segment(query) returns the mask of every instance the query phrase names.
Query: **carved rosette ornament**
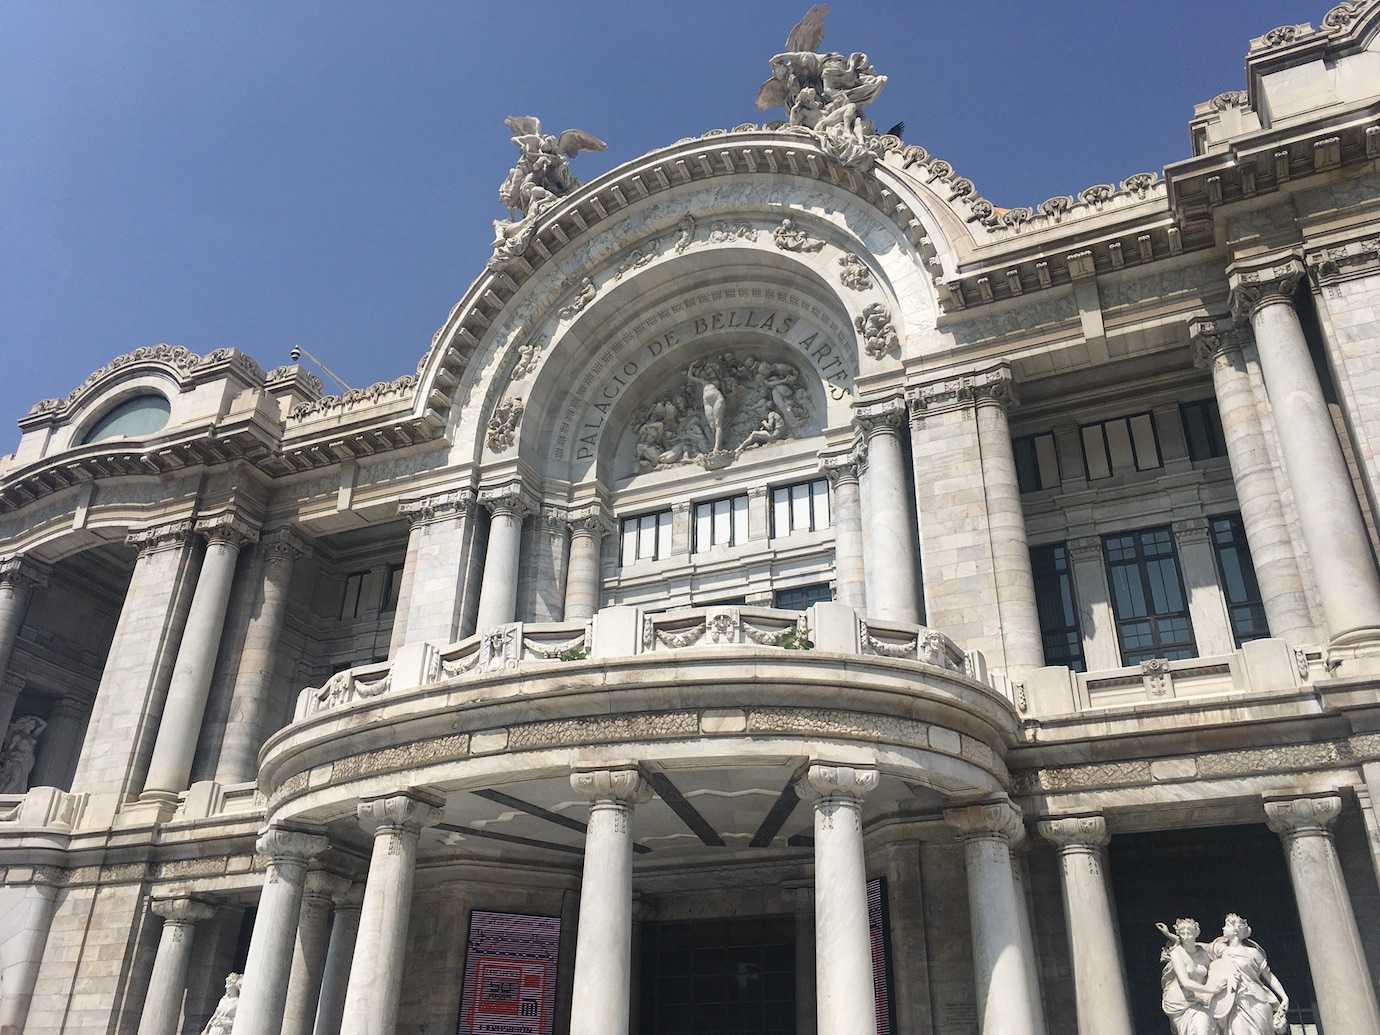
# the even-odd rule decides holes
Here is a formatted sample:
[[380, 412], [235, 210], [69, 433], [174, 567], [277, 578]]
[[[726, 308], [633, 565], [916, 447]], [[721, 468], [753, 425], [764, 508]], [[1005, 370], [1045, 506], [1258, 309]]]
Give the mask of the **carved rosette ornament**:
[[523, 414], [524, 406], [523, 399], [511, 398], [503, 401], [496, 407], [488, 422], [486, 440], [489, 449], [494, 452], [503, 452], [512, 448], [516, 441], [517, 430]]
[[944, 809], [944, 820], [957, 831], [959, 838], [965, 842], [975, 840], [998, 840], [1010, 845], [1018, 844], [1025, 838], [1025, 830], [1022, 812], [1016, 805], [1008, 800], [1000, 800]]
[[1302, 260], [1292, 256], [1263, 267], [1230, 272], [1229, 277], [1231, 292], [1230, 302], [1232, 311], [1238, 318], [1252, 317], [1264, 307], [1274, 304], [1293, 305], [1293, 296], [1306, 271]]
[[880, 360], [889, 355], [900, 356], [900, 341], [887, 306], [879, 301], [866, 306], [855, 320], [855, 326], [863, 338], [865, 352], [874, 359]]

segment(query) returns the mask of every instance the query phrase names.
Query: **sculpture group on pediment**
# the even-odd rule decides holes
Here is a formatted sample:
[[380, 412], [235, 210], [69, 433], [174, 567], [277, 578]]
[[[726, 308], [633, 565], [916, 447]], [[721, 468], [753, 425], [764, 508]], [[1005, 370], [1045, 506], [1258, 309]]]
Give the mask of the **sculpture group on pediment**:
[[677, 387], [657, 397], [636, 420], [636, 468], [641, 473], [696, 462], [710, 470], [726, 466], [747, 450], [805, 434], [814, 416], [809, 393], [800, 369], [792, 363], [726, 351], [689, 365]]
[[1271, 971], [1262, 947], [1250, 938], [1251, 928], [1244, 918], [1232, 912], [1225, 918], [1221, 935], [1208, 945], [1198, 941], [1201, 929], [1195, 919], [1178, 918], [1172, 929], [1163, 923], [1155, 925], [1167, 941], [1161, 953], [1162, 1010], [1169, 1019], [1173, 1035], [1281, 1035], [1289, 1030], [1287, 1018], [1289, 999], [1280, 981]]
[[0, 752], [0, 794], [21, 794], [29, 790], [29, 781], [36, 759], [36, 752], [39, 739], [47, 724], [44, 720], [35, 716], [25, 716], [11, 721]]
[[535, 220], [543, 210], [579, 186], [579, 181], [570, 170], [570, 160], [582, 151], [604, 151], [608, 147], [603, 141], [581, 130], [567, 130], [558, 135], [542, 133], [540, 119], [530, 116], [510, 116], [505, 119], [513, 144], [518, 148], [519, 158], [499, 188], [499, 200], [508, 209], [509, 219], [494, 221], [495, 238], [492, 264], [524, 253], [535, 229]]

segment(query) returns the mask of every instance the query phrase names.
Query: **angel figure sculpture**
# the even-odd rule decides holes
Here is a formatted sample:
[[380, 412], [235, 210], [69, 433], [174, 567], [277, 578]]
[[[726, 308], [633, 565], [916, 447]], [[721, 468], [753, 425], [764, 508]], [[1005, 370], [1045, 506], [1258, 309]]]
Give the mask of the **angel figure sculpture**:
[[532, 116], [509, 116], [503, 121], [512, 134], [512, 142], [519, 150], [519, 158], [499, 189], [500, 202], [508, 209], [512, 222], [531, 215], [555, 199], [568, 193], [580, 184], [570, 170], [570, 160], [582, 151], [604, 151], [608, 148], [605, 142], [582, 130], [568, 129], [558, 135], [542, 133], [540, 119]]

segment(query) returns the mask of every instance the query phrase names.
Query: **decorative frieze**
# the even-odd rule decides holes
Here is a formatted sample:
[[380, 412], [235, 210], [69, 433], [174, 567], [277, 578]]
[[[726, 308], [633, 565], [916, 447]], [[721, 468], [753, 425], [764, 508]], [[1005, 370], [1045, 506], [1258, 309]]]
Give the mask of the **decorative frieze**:
[[476, 502], [474, 491], [467, 488], [440, 493], [419, 499], [402, 502], [398, 507], [399, 515], [408, 519], [413, 527], [428, 524], [434, 521], [468, 517], [472, 512]]
[[1015, 386], [1009, 365], [1003, 364], [989, 369], [907, 389], [906, 399], [911, 411], [912, 420], [917, 421], [927, 415], [945, 412], [954, 409], [984, 403], [1008, 406], [1016, 402]]
[[1314, 284], [1320, 287], [1330, 283], [1373, 274], [1380, 271], [1380, 235], [1337, 245], [1332, 245], [1306, 252], [1305, 259], [1309, 274]]

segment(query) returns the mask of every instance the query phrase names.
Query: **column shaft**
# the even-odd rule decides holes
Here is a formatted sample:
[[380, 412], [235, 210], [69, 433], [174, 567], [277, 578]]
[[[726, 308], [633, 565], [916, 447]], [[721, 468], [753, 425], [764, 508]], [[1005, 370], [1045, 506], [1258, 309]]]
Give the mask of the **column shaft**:
[[[42, 572], [34, 563], [19, 555], [0, 560], [0, 684], [3, 684], [13, 650], [26, 615], [33, 589], [46, 581]], [[16, 695], [2, 695], [0, 699], [0, 739], [3, 737], [12, 716]]]
[[342, 1024], [349, 977], [360, 923], [363, 885], [353, 885], [346, 897], [336, 901], [322, 977], [313, 1031], [313, 1035], [338, 1035]]
[[1071, 564], [1087, 671], [1094, 672], [1122, 667], [1115, 617], [1107, 578], [1101, 538], [1094, 536], [1070, 539], [1066, 544]]
[[1292, 297], [1293, 290], [1303, 272], [1302, 262], [1291, 258], [1275, 268], [1233, 275], [1234, 301], [1238, 310], [1248, 310], [1260, 357], [1261, 368], [1275, 417], [1286, 473], [1299, 505], [1299, 519], [1332, 642], [1337, 645], [1380, 638], [1380, 585], [1366, 531], [1350, 477]]
[[177, 793], [187, 788], [205, 710], [236, 566], [243, 535], [220, 525], [209, 537], [159, 726], [143, 796], [175, 800]]
[[151, 910], [165, 918], [138, 1029], [138, 1035], [176, 1035], [187, 986], [187, 977], [194, 941], [196, 921], [208, 919], [214, 915], [214, 909], [208, 905], [185, 899], [154, 902]]
[[864, 556], [863, 518], [857, 458], [849, 456], [821, 459], [821, 467], [832, 485], [831, 516], [835, 539], [835, 555], [836, 601], [864, 612], [867, 605]]
[[571, 621], [589, 618], [600, 608], [602, 587], [601, 552], [603, 538], [611, 527], [608, 521], [599, 514], [576, 519], [571, 525], [571, 531], [564, 611], [565, 620]]
[[348, 982], [341, 1035], [381, 1035], [394, 1031], [401, 992], [418, 840], [421, 829], [440, 818], [438, 803], [405, 794], [361, 803], [357, 810], [364, 825], [374, 827], [373, 847], [356, 944]]
[[920, 622], [916, 543], [912, 535], [912, 521], [900, 428], [905, 416], [900, 405], [875, 414], [860, 415], [855, 419], [866, 437], [867, 453], [864, 492], [868, 498], [863, 531], [864, 566], [867, 572], [868, 613], [878, 618], [913, 623]]
[[281, 1035], [313, 1035], [327, 955], [333, 895], [340, 894], [349, 886], [346, 879], [314, 869], [306, 875], [281, 1031]]
[[532, 572], [535, 582], [531, 597], [532, 609], [531, 620], [545, 622], [563, 621], [568, 578], [568, 525], [562, 513], [544, 510], [534, 518], [533, 539], [535, 554], [532, 560]]
[[58, 889], [50, 882], [63, 871], [48, 871], [46, 867], [34, 867], [35, 883], [24, 885], [13, 883], [0, 887], [0, 916], [4, 916], [6, 935], [0, 954], [0, 965], [3, 969], [3, 979], [0, 983], [0, 1035], [17, 1035], [24, 1029], [57, 902]]
[[1360, 1035], [1380, 1035], [1380, 1009], [1344, 876], [1329, 827], [1341, 812], [1341, 797], [1331, 796], [1265, 802], [1267, 823], [1282, 839], [1298, 909], [1319, 1009], [1324, 1031]]
[[90, 705], [78, 697], [70, 695], [59, 700], [48, 720], [30, 782], [30, 786], [49, 786], [67, 789], [70, 785], [81, 745]]
[[515, 621], [522, 524], [528, 508], [519, 496], [513, 493], [505, 493], [486, 499], [481, 495], [481, 501], [491, 508], [491, 519], [482, 580], [476, 629], [481, 631]]
[[1230, 654], [1236, 649], [1224, 592], [1219, 577], [1207, 520], [1202, 517], [1173, 522], [1173, 528], [1198, 657], [1204, 657]]

